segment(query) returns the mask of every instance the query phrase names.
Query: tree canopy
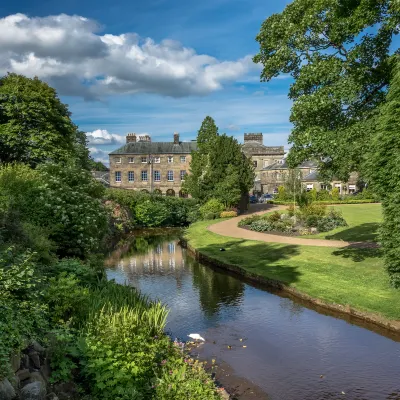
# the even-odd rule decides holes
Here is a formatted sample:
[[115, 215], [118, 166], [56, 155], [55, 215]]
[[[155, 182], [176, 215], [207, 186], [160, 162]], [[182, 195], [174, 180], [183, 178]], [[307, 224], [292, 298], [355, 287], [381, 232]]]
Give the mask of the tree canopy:
[[400, 232], [399, 228], [400, 224], [399, 210], [400, 206], [400, 97], [400, 61], [398, 57], [394, 75], [390, 84], [390, 88], [387, 95], [387, 102], [381, 107], [377, 122], [377, 130], [370, 143], [371, 149], [366, 165], [367, 174], [374, 191], [380, 195], [382, 199], [384, 221], [381, 231], [380, 239], [385, 255], [385, 263], [391, 279], [392, 284], [396, 287], [400, 287]]
[[391, 47], [393, 36], [399, 32], [400, 15], [398, 2], [387, 0], [294, 0], [282, 13], [273, 15], [265, 20], [257, 37], [261, 51], [254, 57], [254, 61], [263, 65], [261, 80], [267, 81], [281, 74], [290, 74], [294, 81], [290, 88], [289, 97], [294, 101], [290, 119], [293, 124], [293, 129], [289, 139], [292, 146], [288, 159], [289, 164], [294, 167], [303, 161], [314, 157], [320, 160], [321, 174], [334, 175], [345, 180], [350, 172], [358, 170], [362, 167], [370, 136], [374, 130], [377, 107], [384, 101], [393, 66], [392, 57], [393, 51]]
[[224, 134], [219, 136], [214, 120], [210, 117], [206, 117], [198, 133], [198, 150], [192, 153], [192, 160], [190, 166], [190, 173], [185, 182], [184, 187], [187, 192], [202, 202], [215, 198], [219, 200], [227, 207], [234, 205], [238, 203], [242, 195], [248, 193], [254, 182], [254, 171], [250, 160], [243, 153], [240, 145], [237, 140]]
[[86, 138], [84, 133], [79, 131], [70, 118], [70, 113], [67, 106], [60, 101], [55, 90], [37, 78], [32, 79], [12, 73], [0, 78], [0, 162], [6, 163], [15, 162], [23, 162], [35, 166], [45, 161], [61, 162], [74, 160], [81, 167], [88, 168], [89, 153], [86, 144]]

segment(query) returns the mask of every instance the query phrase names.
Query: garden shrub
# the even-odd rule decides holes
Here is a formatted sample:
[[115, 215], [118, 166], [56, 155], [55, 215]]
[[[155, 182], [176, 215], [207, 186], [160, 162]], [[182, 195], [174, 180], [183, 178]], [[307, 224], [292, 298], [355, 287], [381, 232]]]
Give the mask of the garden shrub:
[[244, 218], [239, 221], [238, 226], [241, 227], [249, 225], [251, 225], [253, 222], [258, 221], [262, 219], [262, 216], [258, 215], [252, 215], [248, 217], [246, 217]]
[[305, 222], [307, 227], [317, 227], [320, 217], [316, 215], [308, 215]]
[[206, 215], [211, 213], [216, 214], [219, 216], [222, 211], [224, 211], [224, 205], [219, 200], [215, 199], [209, 199], [205, 204], [200, 207], [200, 212], [202, 216], [206, 219], [205, 217]]
[[340, 199], [340, 193], [338, 188], [336, 187], [332, 189], [331, 196], [332, 200], [334, 200], [335, 201]]
[[237, 212], [235, 211], [223, 211], [222, 213], [221, 211], [220, 218], [226, 218], [237, 217]]
[[295, 208], [293, 204], [290, 204], [287, 211], [289, 216], [291, 217], [294, 216], [295, 212]]
[[317, 226], [318, 231], [323, 232], [327, 232], [336, 228], [341, 227], [347, 226], [347, 224], [340, 211], [334, 210], [330, 210], [326, 216], [322, 218], [318, 221]]
[[164, 226], [169, 216], [169, 211], [166, 205], [159, 202], [154, 202], [148, 199], [136, 205], [135, 211], [135, 215], [136, 219], [139, 225], [146, 227], [157, 227]]
[[281, 220], [281, 214], [277, 211], [274, 212], [263, 217], [264, 218], [273, 223]]
[[252, 222], [249, 226], [249, 229], [254, 231], [261, 232], [271, 231], [274, 230], [274, 224], [271, 222], [267, 220], [263, 219]]
[[283, 186], [279, 186], [278, 189], [278, 193], [276, 197], [279, 200], [287, 200], [287, 196], [285, 187]]
[[317, 196], [316, 201], [326, 201], [330, 199], [330, 194], [328, 190], [321, 190], [317, 192]]

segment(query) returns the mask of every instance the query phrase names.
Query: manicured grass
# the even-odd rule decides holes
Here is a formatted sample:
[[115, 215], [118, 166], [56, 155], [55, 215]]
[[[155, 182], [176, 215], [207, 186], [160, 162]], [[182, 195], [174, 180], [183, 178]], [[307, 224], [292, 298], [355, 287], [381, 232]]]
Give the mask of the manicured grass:
[[358, 205], [337, 205], [330, 207], [342, 212], [344, 218], [348, 224], [348, 226], [335, 229], [329, 232], [325, 232], [314, 235], [304, 236], [308, 238], [320, 238], [336, 240], [342, 240], [351, 242], [364, 241], [377, 241], [378, 229], [382, 219], [381, 204], [360, 204]]
[[[219, 221], [201, 221], [190, 226], [186, 233], [186, 237], [189, 241], [190, 245], [206, 255], [223, 262], [240, 266], [245, 270], [267, 278], [279, 280], [311, 296], [328, 302], [351, 306], [361, 311], [372, 312], [391, 319], [400, 319], [400, 290], [396, 290], [390, 287], [379, 249], [364, 249], [346, 248], [340, 249], [320, 247], [288, 245], [245, 240], [226, 237], [215, 234], [205, 229], [210, 225]], [[219, 251], [221, 247], [226, 248], [224, 252]]]

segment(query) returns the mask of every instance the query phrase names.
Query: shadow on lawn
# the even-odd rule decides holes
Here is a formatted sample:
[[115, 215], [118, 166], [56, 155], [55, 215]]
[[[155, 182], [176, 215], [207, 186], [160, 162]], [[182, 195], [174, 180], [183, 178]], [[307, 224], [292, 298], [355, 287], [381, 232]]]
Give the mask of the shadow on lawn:
[[328, 239], [335, 240], [353, 241], [357, 242], [362, 241], [372, 241], [376, 240], [380, 223], [365, 223], [336, 233], [325, 237]]
[[341, 256], [344, 258], [351, 258], [355, 262], [359, 262], [363, 261], [368, 258], [379, 258], [383, 257], [382, 249], [378, 248], [362, 248], [352, 245], [346, 247], [339, 250], [334, 251], [332, 254], [336, 256]]
[[[251, 244], [246, 240], [240, 240], [238, 241], [232, 241], [221, 244], [210, 244], [199, 249], [204, 254], [225, 264], [240, 267], [244, 269], [251, 274], [256, 274], [264, 278], [279, 280], [288, 284], [296, 282], [300, 274], [295, 266], [290, 266], [280, 263], [277, 266], [276, 262], [288, 259], [299, 254], [299, 246], [295, 245], [284, 245], [257, 243], [257, 242]], [[217, 265], [211, 261], [206, 263]], [[224, 251], [219, 250], [223, 247]]]

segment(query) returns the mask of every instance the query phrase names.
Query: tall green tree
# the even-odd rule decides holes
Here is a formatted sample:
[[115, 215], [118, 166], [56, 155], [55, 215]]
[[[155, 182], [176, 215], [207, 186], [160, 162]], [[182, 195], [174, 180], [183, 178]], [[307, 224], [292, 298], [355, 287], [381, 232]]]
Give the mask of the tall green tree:
[[376, 109], [384, 100], [391, 74], [393, 49], [391, 47], [393, 36], [399, 32], [400, 12], [399, 2], [390, 0], [295, 0], [279, 14], [274, 14], [265, 20], [257, 37], [261, 51], [254, 57], [254, 61], [263, 65], [261, 80], [268, 81], [280, 74], [290, 74], [294, 81], [290, 88], [289, 97], [294, 101], [290, 119], [293, 124], [293, 128], [289, 141], [292, 145], [288, 160], [292, 168], [307, 159], [314, 158], [320, 160], [321, 173], [327, 176], [335, 175], [342, 179], [346, 179], [350, 172], [361, 169], [376, 122]]
[[210, 188], [209, 187], [205, 172], [209, 161], [209, 152], [212, 147], [214, 142], [218, 136], [218, 129], [213, 118], [206, 116], [198, 132], [197, 139], [198, 150], [191, 153], [190, 173], [186, 179], [184, 185], [184, 189], [194, 197], [202, 201], [207, 198], [207, 194]]
[[381, 107], [378, 119], [377, 130], [370, 144], [371, 148], [367, 164], [368, 176], [374, 190], [382, 199], [384, 222], [381, 228], [380, 235], [380, 240], [384, 251], [385, 259], [385, 263], [393, 286], [400, 287], [400, 171], [400, 59], [397, 58], [395, 72], [388, 91], [386, 103]]
[[67, 106], [60, 101], [55, 90], [37, 78], [32, 79], [12, 73], [0, 78], [0, 163], [21, 162], [35, 166], [45, 161], [61, 162], [74, 159], [81, 167], [87, 167], [88, 157], [88, 152], [86, 144], [86, 139], [73, 123], [70, 118], [70, 113]]

